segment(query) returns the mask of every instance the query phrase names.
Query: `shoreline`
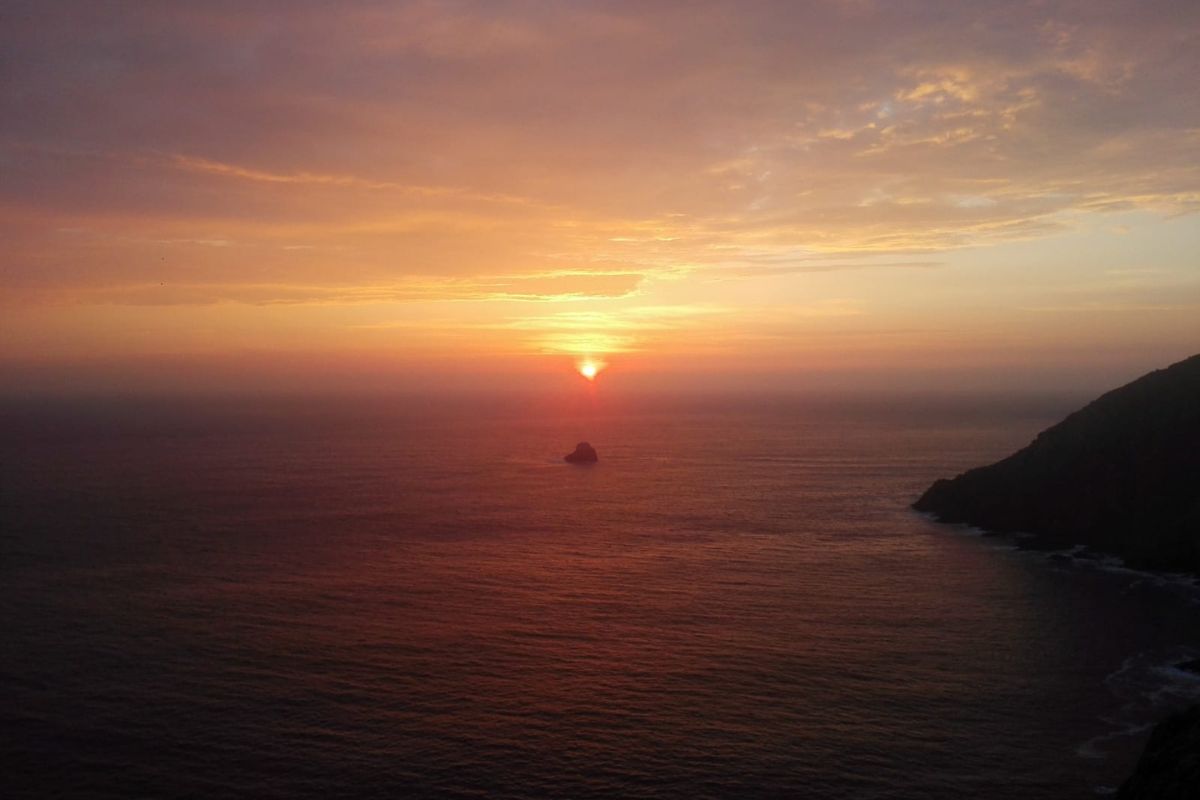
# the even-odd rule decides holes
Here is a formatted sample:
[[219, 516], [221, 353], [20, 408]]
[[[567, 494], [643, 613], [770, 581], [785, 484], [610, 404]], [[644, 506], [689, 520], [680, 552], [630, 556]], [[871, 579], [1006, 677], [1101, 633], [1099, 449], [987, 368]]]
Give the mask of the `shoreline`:
[[[1099, 785], [1092, 788], [1096, 796], [1123, 797], [1142, 797], [1126, 792], [1136, 779], [1143, 780], [1148, 770], [1156, 774], [1164, 767], [1160, 761], [1147, 762], [1156, 742], [1169, 727], [1172, 736], [1185, 736], [1172, 728], [1174, 720], [1182, 716], [1195, 716], [1200, 706], [1200, 643], [1178, 646], [1168, 652], [1138, 651], [1130, 653], [1117, 668], [1104, 677], [1103, 683], [1113, 699], [1122, 704], [1116, 714], [1097, 718], [1110, 729], [1078, 743], [1073, 750], [1076, 757], [1088, 760], [1105, 760], [1112, 754], [1100, 748], [1104, 743], [1142, 739], [1139, 755], [1129, 775], [1119, 786]], [[1003, 543], [997, 548], [1030, 556], [1039, 556], [1051, 568], [1092, 570], [1127, 579], [1123, 593], [1148, 582], [1156, 589], [1175, 595], [1178, 602], [1200, 608], [1200, 575], [1192, 572], [1174, 572], [1130, 566], [1118, 555], [1097, 551], [1084, 544], [1075, 544], [1065, 548], [1053, 546], [1037, 534], [991, 530], [966, 522], [942, 522], [935, 512], [912, 509], [915, 514], [957, 535]]]

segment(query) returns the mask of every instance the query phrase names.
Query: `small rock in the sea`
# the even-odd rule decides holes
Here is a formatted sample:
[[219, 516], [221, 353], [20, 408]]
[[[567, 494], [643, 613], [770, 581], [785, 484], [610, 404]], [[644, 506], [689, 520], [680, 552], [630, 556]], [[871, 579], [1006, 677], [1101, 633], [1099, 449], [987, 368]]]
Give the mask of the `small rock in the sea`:
[[1200, 658], [1182, 662], [1175, 664], [1177, 669], [1193, 673], [1200, 675]]
[[598, 461], [598, 455], [595, 449], [587, 442], [579, 442], [572, 453], [565, 456], [564, 460], [569, 463], [592, 463]]

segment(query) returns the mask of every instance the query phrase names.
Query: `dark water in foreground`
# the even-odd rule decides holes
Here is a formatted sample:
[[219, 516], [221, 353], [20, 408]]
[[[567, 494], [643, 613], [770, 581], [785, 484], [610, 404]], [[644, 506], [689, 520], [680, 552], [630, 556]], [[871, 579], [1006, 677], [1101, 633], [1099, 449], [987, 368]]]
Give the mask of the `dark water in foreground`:
[[[931, 523], [906, 507], [931, 479], [1004, 455], [1070, 408], [1065, 406], [976, 409], [786, 402], [561, 412], [514, 403], [472, 408], [409, 401], [395, 404], [215, 403], [6, 406], [0, 458], [0, 736], [3, 797], [559, 797], [1082, 798], [1120, 782], [1142, 739], [1114, 734], [1144, 724], [1200, 686], [1166, 665], [1200, 652], [1200, 612], [1191, 589], [1143, 576], [1006, 549], [1002, 541]], [[559, 460], [582, 437], [596, 445], [603, 461], [588, 469]]]

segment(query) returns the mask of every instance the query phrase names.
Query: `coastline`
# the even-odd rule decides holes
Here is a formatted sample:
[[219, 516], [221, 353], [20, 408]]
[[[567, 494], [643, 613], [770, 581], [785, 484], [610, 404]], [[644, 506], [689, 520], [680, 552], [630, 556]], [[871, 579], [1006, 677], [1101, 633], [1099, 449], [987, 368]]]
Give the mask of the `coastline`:
[[[1107, 690], [1121, 705], [1116, 714], [1099, 716], [1098, 720], [1109, 728], [1074, 746], [1075, 756], [1089, 760], [1106, 760], [1110, 755], [1104, 746], [1122, 740], [1142, 739], [1140, 754], [1129, 776], [1118, 786], [1094, 785], [1093, 794], [1128, 800], [1174, 800], [1176, 794], [1163, 794], [1162, 786], [1191, 785], [1193, 777], [1189, 764], [1171, 755], [1181, 747], [1176, 740], [1200, 736], [1200, 643], [1163, 652], [1134, 651], [1103, 679]], [[1059, 549], [1038, 535], [1013, 531], [995, 531], [966, 522], [943, 522], [936, 513], [913, 509], [915, 514], [955, 534], [990, 541], [997, 549], [1039, 558], [1052, 570], [1090, 570], [1126, 579], [1122, 594], [1146, 587], [1175, 595], [1175, 600], [1185, 606], [1200, 607], [1200, 573], [1174, 572], [1130, 566], [1121, 556], [1097, 551], [1082, 543]]]
[[1077, 543], [1064, 547], [1037, 534], [1015, 531], [996, 531], [965, 522], [947, 522], [942, 520], [933, 512], [919, 511], [914, 512], [931, 522], [959, 530], [972, 536], [1006, 542], [1012, 550], [1043, 555], [1048, 561], [1092, 567], [1105, 571], [1129, 575], [1138, 578], [1200, 590], [1200, 571], [1174, 571], [1151, 568], [1128, 563], [1126, 559], [1118, 554], [1097, 550], [1087, 544]]
[[1200, 355], [1196, 355], [1107, 392], [1038, 434], [1030, 444], [991, 464], [968, 469], [951, 479], [936, 479], [911, 505], [918, 511], [932, 513], [940, 523], [967, 523], [991, 532], [1012, 535], [1022, 548], [1083, 554], [1119, 558], [1124, 566], [1141, 570], [1200, 575], [1200, 502], [1194, 487], [1200, 484], [1200, 461], [1194, 444], [1200, 440]]

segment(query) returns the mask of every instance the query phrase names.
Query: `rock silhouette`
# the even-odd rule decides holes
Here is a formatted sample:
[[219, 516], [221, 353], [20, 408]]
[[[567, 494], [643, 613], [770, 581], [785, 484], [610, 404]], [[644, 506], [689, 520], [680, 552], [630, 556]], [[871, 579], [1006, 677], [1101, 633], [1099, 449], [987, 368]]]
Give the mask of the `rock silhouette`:
[[569, 463], [593, 463], [598, 461], [598, 455], [595, 449], [587, 442], [579, 442], [572, 453], [565, 456], [564, 460]]
[[1118, 800], [1194, 800], [1200, 793], [1200, 705], [1192, 707], [1161, 722], [1154, 729], [1132, 776], [1121, 786], [1117, 796]]
[[940, 521], [968, 523], [991, 531], [1033, 534], [1030, 544], [1056, 550], [1081, 543], [1094, 551], [1118, 555], [1133, 567], [1200, 573], [1200, 415], [1200, 358], [1199, 354], [1109, 392], [1040, 434], [1029, 446], [992, 465], [970, 470], [951, 480], [937, 480], [914, 504], [915, 509], [934, 513]]

